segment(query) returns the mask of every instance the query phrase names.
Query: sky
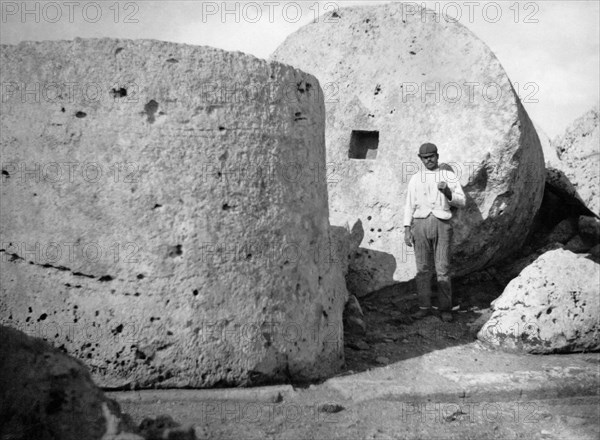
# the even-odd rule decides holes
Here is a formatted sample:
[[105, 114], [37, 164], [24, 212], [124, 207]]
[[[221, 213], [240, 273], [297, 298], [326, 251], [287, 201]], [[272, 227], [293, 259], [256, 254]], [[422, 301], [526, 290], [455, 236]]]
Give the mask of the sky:
[[[148, 38], [189, 44], [210, 46], [249, 53], [265, 59], [293, 32], [326, 12], [354, 5], [389, 3], [377, 1], [242, 1], [234, 2], [212, 1], [51, 1], [1, 1], [0, 44], [14, 44], [29, 40], [61, 40], [77, 38]], [[562, 134], [572, 121], [600, 103], [600, 2], [595, 1], [432, 1], [406, 2], [415, 5], [423, 5], [465, 25], [487, 44], [500, 60], [536, 127], [551, 138]]]

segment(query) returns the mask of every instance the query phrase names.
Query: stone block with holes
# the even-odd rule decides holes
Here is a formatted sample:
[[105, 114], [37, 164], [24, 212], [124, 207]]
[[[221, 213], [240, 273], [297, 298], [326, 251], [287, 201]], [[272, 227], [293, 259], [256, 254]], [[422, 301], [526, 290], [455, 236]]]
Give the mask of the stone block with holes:
[[593, 351], [600, 349], [600, 329], [598, 318], [600, 311], [600, 300], [598, 294], [598, 281], [600, 277], [600, 265], [596, 259], [586, 254], [576, 254], [566, 249], [555, 249], [542, 254], [509, 283], [500, 297], [492, 303], [492, 315], [479, 332], [478, 339], [494, 347], [510, 351], [534, 353], [559, 353]]
[[393, 2], [383, 5], [342, 8], [324, 15], [317, 22], [308, 24], [289, 36], [272, 55], [273, 59], [291, 64], [316, 76], [323, 87], [327, 118], [326, 138], [330, 215], [334, 226], [361, 220], [365, 233], [359, 251], [350, 268], [353, 284], [361, 287], [354, 294], [361, 295], [398, 281], [411, 280], [416, 272], [413, 249], [405, 247], [403, 236], [403, 212], [408, 181], [421, 165], [417, 153], [421, 143], [432, 142], [439, 147], [440, 162], [454, 169], [467, 194], [467, 207], [456, 212], [454, 220], [454, 273], [458, 275], [476, 271], [506, 257], [525, 239], [531, 222], [541, 203], [544, 185], [544, 162], [539, 138], [508, 77], [494, 53], [466, 27], [414, 4]]
[[105, 387], [209, 387], [319, 378], [332, 374], [343, 364], [342, 313], [347, 294], [340, 264], [331, 255], [325, 174], [320, 172], [325, 162], [323, 93], [315, 77], [282, 63], [212, 48], [145, 40], [79, 39], [72, 41], [27, 42], [1, 48], [3, 98], [1, 106], [2, 168], [0, 223], [0, 322], [44, 338], [87, 364], [96, 382]]

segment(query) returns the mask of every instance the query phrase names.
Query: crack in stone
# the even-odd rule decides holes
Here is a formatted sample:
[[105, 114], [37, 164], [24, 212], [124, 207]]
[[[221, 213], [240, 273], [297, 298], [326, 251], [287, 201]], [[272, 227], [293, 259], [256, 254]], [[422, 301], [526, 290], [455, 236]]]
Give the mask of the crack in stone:
[[97, 277], [93, 275], [85, 274], [80, 272], [74, 271], [68, 267], [62, 266], [55, 266], [51, 264], [47, 263], [43, 264], [37, 263], [33, 261], [27, 260], [15, 253], [8, 252], [4, 249], [0, 249], [0, 253], [4, 253], [12, 258], [6, 261], [13, 262], [18, 260], [22, 260], [30, 264], [45, 268], [52, 268], [61, 271], [65, 271], [69, 272], [74, 276], [79, 276], [94, 279], [98, 278], [98, 282], [104, 282], [111, 281], [115, 278], [109, 275], [105, 275], [101, 277]]

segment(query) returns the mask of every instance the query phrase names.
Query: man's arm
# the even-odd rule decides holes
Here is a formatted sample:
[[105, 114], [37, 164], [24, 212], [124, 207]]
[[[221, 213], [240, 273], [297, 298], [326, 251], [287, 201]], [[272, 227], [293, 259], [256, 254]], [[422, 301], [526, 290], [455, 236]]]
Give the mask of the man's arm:
[[412, 223], [413, 214], [415, 209], [415, 205], [414, 184], [412, 176], [407, 187], [406, 198], [404, 210], [404, 227], [410, 227]]
[[466, 198], [459, 181], [458, 180], [457, 176], [453, 173], [454, 178], [452, 179], [452, 183], [448, 183], [444, 181], [438, 182], [438, 189], [448, 200], [451, 206], [458, 207], [464, 207], [466, 203]]
[[462, 187], [457, 178], [456, 182], [449, 184], [452, 192], [452, 197], [448, 199], [450, 204], [451, 205], [457, 207], [464, 207], [466, 204], [466, 197], [463, 191]]
[[412, 236], [411, 227], [413, 214], [415, 209], [413, 184], [413, 180], [412, 176], [408, 183], [407, 189], [405, 205], [404, 212], [404, 228], [405, 244], [410, 247], [412, 246], [414, 240]]

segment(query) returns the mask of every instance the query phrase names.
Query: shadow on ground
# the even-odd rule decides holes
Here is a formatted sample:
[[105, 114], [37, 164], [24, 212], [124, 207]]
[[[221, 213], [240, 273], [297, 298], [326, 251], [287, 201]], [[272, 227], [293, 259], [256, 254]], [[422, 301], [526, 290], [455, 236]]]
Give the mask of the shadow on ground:
[[[454, 321], [450, 323], [443, 322], [437, 314], [418, 320], [411, 319], [411, 314], [418, 310], [415, 281], [396, 284], [372, 293], [360, 299], [367, 329], [366, 333], [344, 331], [346, 367], [340, 375], [347, 375], [411, 358], [420, 356], [429, 352], [472, 342], [476, 339], [477, 332], [490, 316], [490, 303], [501, 294], [505, 286], [496, 279], [490, 277], [473, 282], [472, 278], [458, 279], [453, 283], [454, 304], [460, 307], [459, 311], [454, 312]], [[435, 297], [432, 304], [436, 305]]]

